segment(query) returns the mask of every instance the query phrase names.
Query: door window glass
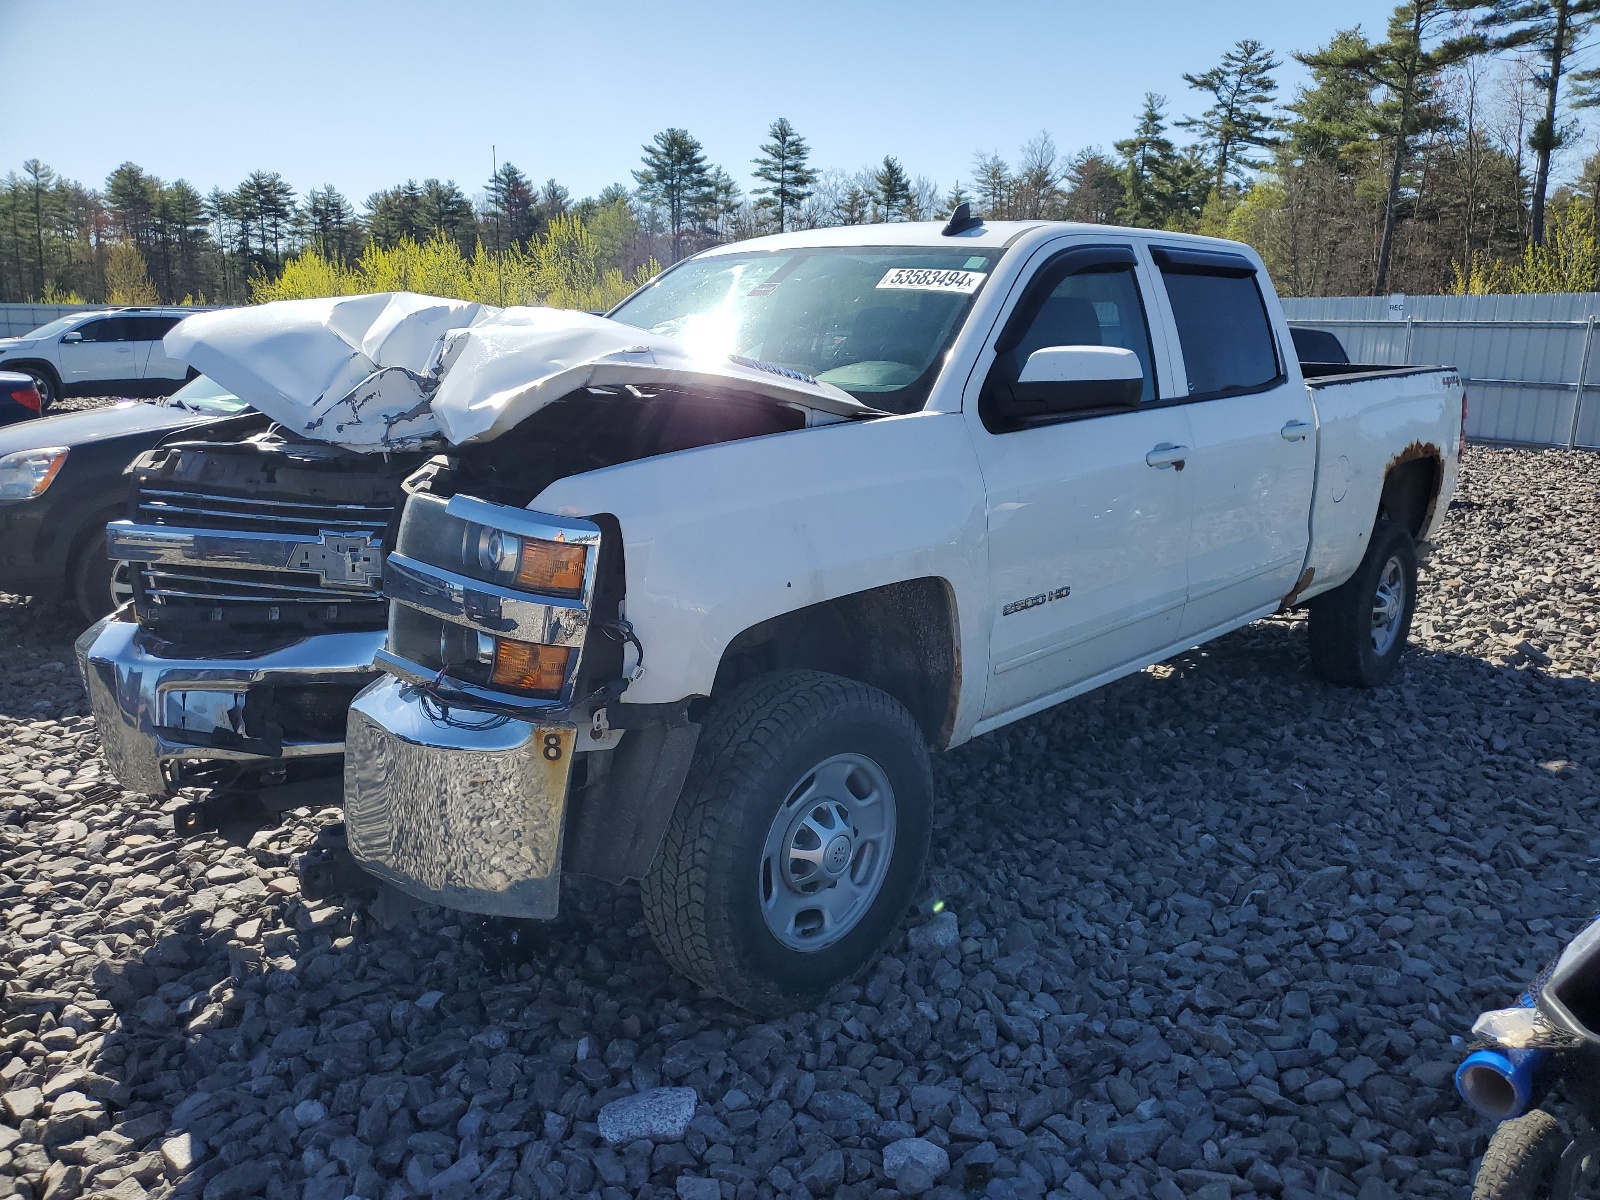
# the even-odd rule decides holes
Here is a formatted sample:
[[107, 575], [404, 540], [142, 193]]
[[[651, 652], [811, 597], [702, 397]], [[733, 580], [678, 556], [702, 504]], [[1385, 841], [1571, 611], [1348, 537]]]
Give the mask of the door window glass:
[[1155, 397], [1155, 374], [1152, 363], [1151, 341], [1133, 268], [1121, 267], [1111, 270], [1097, 270], [1066, 276], [1047, 296], [1013, 352], [1018, 371], [1036, 349], [1060, 346], [1108, 346], [1130, 350], [1138, 357], [1143, 374], [1141, 401], [1148, 402]]
[[136, 317], [123, 319], [132, 327], [131, 339], [141, 341], [154, 341], [162, 339], [167, 332], [177, 324], [179, 318], [163, 317]]
[[1199, 399], [1256, 391], [1280, 381], [1282, 376], [1268, 314], [1254, 275], [1213, 273], [1190, 269], [1163, 269], [1162, 273], [1172, 309], [1186, 370], [1190, 398]]
[[119, 318], [107, 318], [86, 323], [78, 328], [84, 342], [113, 342], [126, 339], [126, 320]]

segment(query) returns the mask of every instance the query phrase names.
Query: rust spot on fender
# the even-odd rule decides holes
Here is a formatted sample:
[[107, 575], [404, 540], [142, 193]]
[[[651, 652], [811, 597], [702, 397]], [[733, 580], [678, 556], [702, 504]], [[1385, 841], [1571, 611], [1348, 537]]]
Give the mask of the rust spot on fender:
[[1387, 462], [1384, 474], [1398, 466], [1411, 461], [1430, 458], [1442, 461], [1442, 456], [1438, 447], [1431, 443], [1413, 441]]
[[1387, 462], [1385, 469], [1385, 480], [1394, 469], [1412, 461], [1431, 460], [1435, 465], [1431, 482], [1431, 490], [1418, 529], [1427, 530], [1435, 518], [1438, 501], [1444, 478], [1444, 457], [1438, 446], [1432, 443], [1413, 441]]
[[1315, 576], [1315, 568], [1307, 568], [1299, 578], [1294, 586], [1284, 599], [1278, 612], [1286, 612], [1294, 606], [1300, 596], [1311, 584]]

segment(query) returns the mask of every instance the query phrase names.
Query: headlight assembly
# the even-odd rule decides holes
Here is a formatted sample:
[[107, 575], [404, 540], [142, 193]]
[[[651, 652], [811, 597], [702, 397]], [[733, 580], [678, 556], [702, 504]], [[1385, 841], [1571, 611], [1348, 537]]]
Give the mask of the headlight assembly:
[[44, 493], [59, 472], [68, 454], [67, 447], [50, 447], [13, 453], [0, 458], [0, 501], [11, 501], [33, 499]]

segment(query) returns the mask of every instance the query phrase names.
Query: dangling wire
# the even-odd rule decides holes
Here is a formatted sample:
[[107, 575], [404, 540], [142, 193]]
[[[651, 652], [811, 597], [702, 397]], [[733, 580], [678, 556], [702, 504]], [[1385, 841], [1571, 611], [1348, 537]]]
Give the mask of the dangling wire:
[[491, 713], [481, 714], [480, 720], [465, 720], [451, 715], [451, 703], [444, 686], [446, 669], [442, 667], [430, 682], [402, 685], [402, 696], [415, 694], [424, 713], [436, 722], [465, 731], [486, 731], [504, 726], [511, 718], [505, 714]]

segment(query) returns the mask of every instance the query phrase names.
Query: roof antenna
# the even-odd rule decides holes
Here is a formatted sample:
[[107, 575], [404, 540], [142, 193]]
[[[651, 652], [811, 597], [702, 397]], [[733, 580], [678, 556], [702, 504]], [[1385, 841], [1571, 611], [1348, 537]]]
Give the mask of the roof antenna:
[[969, 202], [964, 201], [956, 206], [948, 222], [941, 231], [942, 236], [954, 236], [983, 225], [983, 218], [976, 217], [971, 214], [971, 207]]

